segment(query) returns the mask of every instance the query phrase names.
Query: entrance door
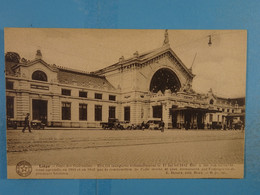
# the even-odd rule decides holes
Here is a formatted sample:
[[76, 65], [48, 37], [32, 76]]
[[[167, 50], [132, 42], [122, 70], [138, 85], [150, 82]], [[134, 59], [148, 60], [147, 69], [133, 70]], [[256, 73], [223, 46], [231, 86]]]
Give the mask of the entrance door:
[[175, 128], [180, 128], [180, 127], [177, 122], [178, 122], [177, 119], [177, 118], [180, 113], [180, 111], [175, 110], [178, 106], [173, 105], [171, 109], [171, 112], [170, 112], [172, 119], [172, 127]]
[[172, 111], [172, 124], [173, 128], [178, 128], [177, 123], [177, 121], [178, 111]]
[[197, 121], [198, 129], [204, 129], [203, 119], [203, 115], [202, 112], [199, 112], [197, 116]]
[[38, 120], [42, 121], [46, 126], [47, 124], [47, 101], [43, 100], [32, 100], [32, 104], [33, 116], [33, 120]]
[[190, 129], [191, 127], [191, 111], [189, 110], [185, 110], [184, 114], [185, 118], [184, 120], [186, 121], [184, 121], [185, 123], [184, 126], [185, 124], [185, 129]]

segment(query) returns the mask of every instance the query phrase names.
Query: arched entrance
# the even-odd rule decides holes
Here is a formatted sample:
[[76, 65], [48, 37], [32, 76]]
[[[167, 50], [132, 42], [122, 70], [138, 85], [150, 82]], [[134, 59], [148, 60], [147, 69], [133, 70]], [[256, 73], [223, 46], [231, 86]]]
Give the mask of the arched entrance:
[[167, 89], [171, 90], [172, 93], [179, 91], [180, 87], [181, 89], [181, 84], [177, 76], [173, 71], [168, 68], [162, 68], [158, 70], [157, 70], [153, 76], [151, 80], [150, 87], [150, 91], [154, 93], [156, 93], [160, 90], [163, 94]]
[[[177, 92], [180, 90], [181, 86], [181, 84], [178, 77], [177, 76], [171, 69], [167, 68], [161, 68], [155, 72], [151, 80], [150, 85], [150, 91], [153, 93], [158, 93], [160, 90], [163, 94], [166, 90], [170, 90], [173, 93]], [[169, 123], [171, 123], [168, 119], [167, 120], [168, 116], [163, 116], [163, 104], [159, 105], [152, 106], [152, 110], [153, 118], [159, 118], [163, 119], [165, 123], [167, 123], [167, 125], [166, 125], [168, 128]]]

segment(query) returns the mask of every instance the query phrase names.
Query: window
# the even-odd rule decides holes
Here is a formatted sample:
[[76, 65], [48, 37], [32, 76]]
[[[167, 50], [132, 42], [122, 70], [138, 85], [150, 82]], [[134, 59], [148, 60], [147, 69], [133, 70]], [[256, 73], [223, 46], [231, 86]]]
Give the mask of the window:
[[13, 89], [13, 82], [7, 81], [6, 82], [6, 89]]
[[98, 93], [95, 93], [95, 99], [102, 99], [102, 94]]
[[100, 105], [95, 105], [95, 121], [102, 121], [102, 106]]
[[109, 118], [117, 118], [115, 116], [116, 108], [113, 106], [109, 106]]
[[79, 104], [79, 120], [87, 120], [87, 104]]
[[210, 104], [214, 104], [214, 100], [212, 98], [210, 101]]
[[71, 96], [71, 90], [66, 89], [62, 89], [62, 95]]
[[[181, 86], [181, 84], [176, 74], [171, 70], [167, 68], [162, 68], [158, 70], [157, 70], [153, 76], [150, 83], [150, 91], [153, 93], [158, 93], [160, 90], [163, 94], [168, 88], [172, 93], [174, 93], [180, 90]], [[187, 88], [189, 88], [188, 86]]]
[[32, 76], [32, 80], [47, 81], [47, 75], [42, 71], [38, 71], [40, 70], [33, 72]]
[[116, 96], [114, 95], [109, 95], [109, 100], [114, 101], [116, 101]]
[[79, 97], [82, 97], [87, 98], [87, 92], [81, 91], [79, 91]]
[[229, 112], [229, 109], [227, 109], [227, 112]]
[[209, 122], [212, 122], [213, 120], [213, 114], [210, 114], [209, 117]]
[[62, 102], [62, 120], [71, 120], [71, 103], [67, 102]]
[[162, 118], [162, 106], [153, 106], [153, 118]]
[[128, 106], [129, 107], [124, 107], [124, 120], [126, 121], [130, 121], [130, 107]]
[[6, 114], [8, 118], [14, 118], [14, 97], [8, 96], [6, 98]]

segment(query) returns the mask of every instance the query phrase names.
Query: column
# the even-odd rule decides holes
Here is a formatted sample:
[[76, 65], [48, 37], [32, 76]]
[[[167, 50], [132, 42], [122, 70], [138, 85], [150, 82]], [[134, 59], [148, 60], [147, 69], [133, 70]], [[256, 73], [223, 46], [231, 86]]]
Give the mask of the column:
[[149, 112], [148, 117], [149, 118], [153, 118], [153, 108], [151, 104], [149, 105], [148, 114]]
[[209, 119], [209, 114], [207, 112], [205, 115], [205, 121], [204, 119], [205, 123], [204, 121], [205, 125], [205, 129], [206, 129], [210, 128], [208, 127]]
[[165, 128], [167, 129], [172, 128], [172, 124], [170, 112], [171, 105], [168, 103], [163, 103], [162, 106], [162, 119], [165, 124]]

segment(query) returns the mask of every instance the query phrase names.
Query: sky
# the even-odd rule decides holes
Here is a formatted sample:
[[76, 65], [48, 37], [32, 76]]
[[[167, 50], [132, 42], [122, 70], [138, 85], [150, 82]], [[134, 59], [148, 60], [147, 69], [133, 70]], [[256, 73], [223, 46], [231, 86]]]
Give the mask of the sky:
[[[132, 57], [134, 52], [138, 51], [140, 53], [162, 47], [164, 39], [164, 34], [165, 30], [134, 30], [102, 29], [48, 29], [26, 28], [5, 28], [5, 52], [17, 52], [20, 56], [30, 60], [35, 59], [36, 50], [40, 49], [44, 59], [47, 63], [91, 72], [113, 64], [117, 62], [121, 56], [127, 57]], [[172, 49], [188, 68], [192, 67], [192, 72], [196, 75], [193, 81], [193, 89], [197, 92], [206, 94], [211, 87], [215, 94], [222, 97], [241, 97], [245, 96], [246, 77], [246, 58], [247, 32], [244, 30], [168, 30], [170, 45]], [[211, 35], [212, 46], [208, 46], [209, 36]]]

